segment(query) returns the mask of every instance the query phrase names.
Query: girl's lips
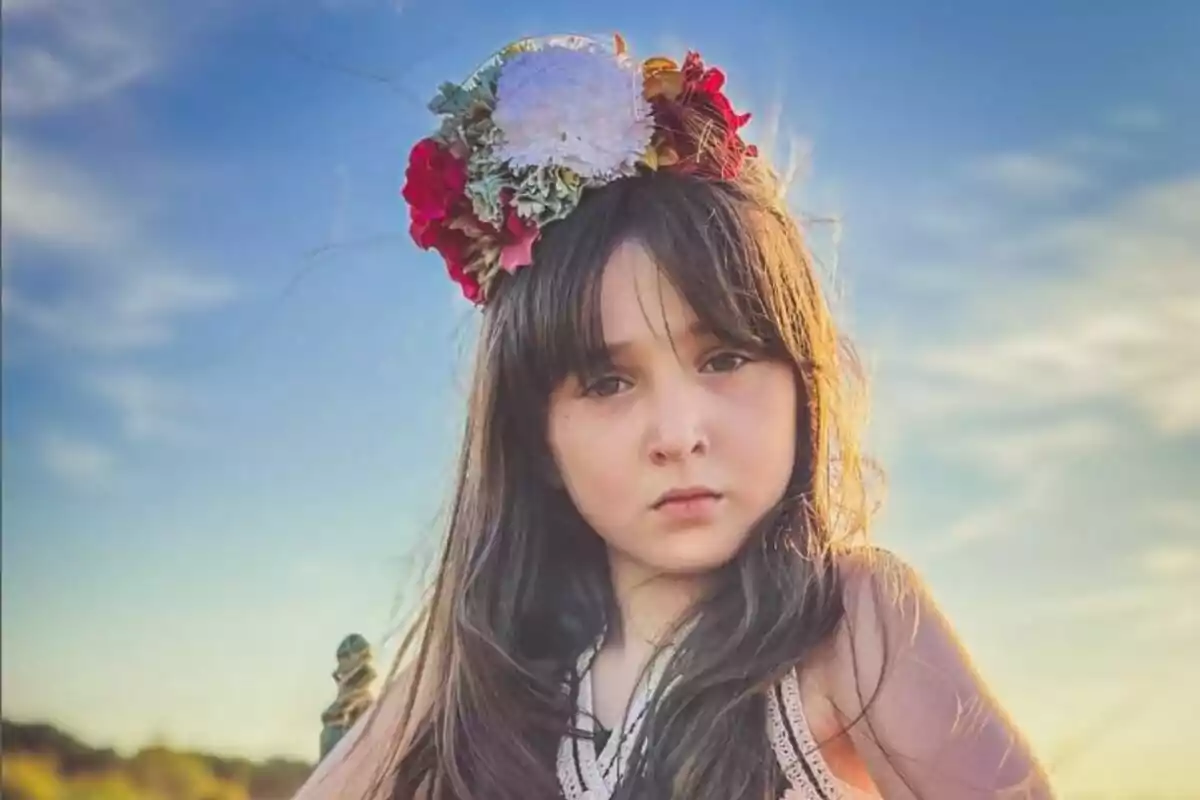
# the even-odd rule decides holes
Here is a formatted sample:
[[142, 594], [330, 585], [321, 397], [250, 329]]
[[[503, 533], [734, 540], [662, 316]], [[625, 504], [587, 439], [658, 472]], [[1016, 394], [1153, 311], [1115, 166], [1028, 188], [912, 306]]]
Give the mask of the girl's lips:
[[662, 494], [653, 505], [656, 510], [670, 503], [685, 503], [707, 499], [720, 499], [721, 494], [705, 486], [692, 486], [672, 489]]
[[687, 490], [667, 493], [655, 504], [654, 510], [675, 522], [696, 523], [708, 521], [715, 515], [723, 497], [712, 490]]

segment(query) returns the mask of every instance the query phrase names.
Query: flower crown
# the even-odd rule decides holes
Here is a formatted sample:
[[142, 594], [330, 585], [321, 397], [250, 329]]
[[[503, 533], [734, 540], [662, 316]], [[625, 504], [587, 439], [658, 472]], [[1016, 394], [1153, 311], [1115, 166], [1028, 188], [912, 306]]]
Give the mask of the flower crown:
[[498, 278], [533, 262], [533, 246], [546, 226], [567, 216], [579, 203], [585, 191], [643, 171], [670, 170], [720, 180], [733, 179], [757, 152], [737, 134], [751, 116], [736, 113], [722, 90], [726, 76], [717, 68], [706, 68], [697, 52], [689, 52], [682, 65], [661, 56], [637, 64], [628, 54], [624, 40], [616, 34], [610, 46], [588, 37], [566, 36], [522, 40], [497, 53], [463, 84], [444, 83], [428, 108], [443, 119], [437, 133], [418, 142], [411, 151], [402, 194], [410, 208], [410, 233], [419, 247], [438, 251], [465, 297], [480, 306], [486, 303]]

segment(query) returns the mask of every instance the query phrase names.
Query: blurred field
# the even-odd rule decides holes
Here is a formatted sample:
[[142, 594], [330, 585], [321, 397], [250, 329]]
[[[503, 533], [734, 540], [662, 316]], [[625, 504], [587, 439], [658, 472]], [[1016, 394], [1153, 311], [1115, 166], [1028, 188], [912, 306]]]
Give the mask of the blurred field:
[[[248, 759], [174, 750], [162, 745], [151, 745], [126, 758], [111, 749], [100, 749], [81, 742], [52, 725], [19, 723], [3, 721], [3, 779], [0, 795], [4, 800], [289, 800], [303, 783], [314, 765], [299, 760], [275, 758], [257, 762]], [[1197, 800], [1194, 794], [1114, 791], [1110, 793], [1062, 791], [1062, 800]]]
[[312, 769], [310, 763], [276, 758], [263, 762], [199, 753], [181, 752], [162, 746], [149, 746], [126, 758], [109, 749], [96, 749], [49, 725], [3, 721], [3, 775], [0, 793], [5, 800], [283, 800], [292, 796]]

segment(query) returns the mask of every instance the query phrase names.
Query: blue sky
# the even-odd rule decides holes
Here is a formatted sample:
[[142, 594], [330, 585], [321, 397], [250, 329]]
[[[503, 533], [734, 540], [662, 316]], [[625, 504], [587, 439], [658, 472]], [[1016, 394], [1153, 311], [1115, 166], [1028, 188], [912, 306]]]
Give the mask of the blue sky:
[[696, 49], [727, 70], [736, 104], [757, 114], [752, 134], [781, 164], [796, 163], [795, 209], [840, 222], [814, 226], [811, 238], [874, 379], [872, 441], [890, 476], [878, 537], [924, 571], [987, 675], [1074, 794], [1123, 786], [1185, 793], [1184, 746], [1170, 732], [1200, 711], [1200, 696], [1185, 670], [1200, 654], [1200, 499], [1200, 150], [1198, 7], [1190, 3], [860, 4], [619, 2], [568, 11], [565, 4], [345, 0], [194, 4], [5, 0], [3, 149], [3, 713], [58, 722], [93, 741], [130, 749], [151, 739], [238, 753], [313, 755], [337, 639], [355, 629], [382, 643], [434, 540], [457, 432], [464, 359], [475, 317], [435, 261], [409, 244], [399, 190], [408, 147], [433, 124], [422, 105], [440, 81], [465, 77], [488, 53], [527, 33], [623, 31], [639, 56]]

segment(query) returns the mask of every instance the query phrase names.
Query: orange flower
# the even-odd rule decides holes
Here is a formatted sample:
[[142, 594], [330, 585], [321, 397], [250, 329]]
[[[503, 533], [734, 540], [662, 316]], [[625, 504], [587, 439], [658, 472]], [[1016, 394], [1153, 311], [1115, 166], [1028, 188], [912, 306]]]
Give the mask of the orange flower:
[[646, 100], [651, 101], [659, 98], [669, 101], [675, 101], [682, 92], [684, 87], [684, 77], [676, 62], [668, 58], [656, 57], [647, 60], [643, 65], [643, 92]]
[[757, 151], [742, 140], [738, 132], [749, 120], [750, 114], [737, 114], [723, 91], [726, 76], [717, 68], [705, 67], [698, 53], [689, 52], [682, 66], [669, 59], [660, 57], [650, 59], [643, 63], [643, 93], [653, 110], [656, 130], [644, 160], [651, 169], [669, 168], [728, 180], [740, 174], [745, 158], [756, 155]]

